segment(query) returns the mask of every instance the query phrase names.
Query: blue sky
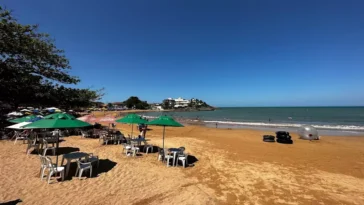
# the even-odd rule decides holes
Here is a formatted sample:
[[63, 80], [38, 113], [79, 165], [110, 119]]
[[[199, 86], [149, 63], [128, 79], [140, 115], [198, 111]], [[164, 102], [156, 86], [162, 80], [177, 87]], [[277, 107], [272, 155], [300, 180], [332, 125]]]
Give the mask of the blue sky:
[[318, 1], [266, 0], [207, 1], [135, 0], [126, 1], [66, 0], [59, 1], [39, 0], [5, 0], [1, 3], [11, 10], [22, 24], [40, 24], [40, 31], [49, 33], [55, 39], [58, 47], [64, 49], [72, 67], [71, 74], [79, 76], [82, 81], [77, 87], [106, 88], [105, 102], [122, 101], [132, 95], [151, 102], [158, 102], [168, 97], [200, 98], [215, 106], [288, 106], [341, 105], [364, 105], [364, 1], [358, 0], [322, 0]]

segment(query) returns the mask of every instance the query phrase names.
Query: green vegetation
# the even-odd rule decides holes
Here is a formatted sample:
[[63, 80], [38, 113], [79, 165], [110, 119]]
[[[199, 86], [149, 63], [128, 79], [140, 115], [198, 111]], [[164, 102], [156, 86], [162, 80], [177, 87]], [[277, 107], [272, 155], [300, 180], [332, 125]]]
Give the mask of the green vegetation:
[[[187, 108], [193, 110], [193, 109], [208, 108], [213, 108], [205, 102], [201, 100], [197, 99], [191, 99], [189, 104]], [[175, 108], [176, 103], [175, 100], [164, 99], [161, 105], [163, 109], [186, 109], [186, 107]]]
[[171, 100], [165, 99], [164, 101], [163, 99], [162, 105], [161, 105], [163, 109], [174, 109], [175, 101], [176, 100]]
[[114, 107], [112, 103], [108, 103], [107, 106], [108, 109], [110, 109]]
[[127, 100], [123, 102], [127, 108], [132, 109], [141, 109], [141, 110], [145, 109], [149, 109], [150, 107], [148, 103], [146, 102], [148, 101], [141, 101], [138, 97], [134, 96], [132, 96], [127, 99]]
[[0, 5], [0, 105], [16, 108], [20, 105], [24, 105], [37, 107], [42, 106], [55, 106], [65, 108], [86, 107], [92, 105], [92, 102], [101, 98], [103, 94], [103, 90], [80, 89], [66, 87], [63, 85], [72, 84], [76, 84], [80, 82], [80, 78], [67, 74], [71, 67], [68, 60], [64, 55], [64, 51], [57, 48], [48, 34], [37, 32], [38, 25], [21, 25], [14, 19], [9, 11], [4, 9]]
[[212, 106], [209, 105], [205, 102], [201, 100], [197, 99], [191, 99], [191, 101], [188, 106], [194, 108], [207, 108]]

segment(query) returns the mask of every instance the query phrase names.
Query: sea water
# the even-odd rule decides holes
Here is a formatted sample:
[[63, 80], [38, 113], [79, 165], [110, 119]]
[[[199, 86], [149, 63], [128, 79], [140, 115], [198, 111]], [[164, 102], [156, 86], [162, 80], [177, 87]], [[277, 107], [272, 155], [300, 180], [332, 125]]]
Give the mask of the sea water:
[[193, 120], [198, 120], [204, 122], [206, 126], [216, 127], [216, 123], [219, 128], [251, 128], [263, 130], [279, 130], [294, 131], [302, 125], [311, 125], [317, 128], [322, 134], [329, 135], [364, 135], [364, 107], [233, 107], [227, 108], [220, 108], [214, 111], [186, 112], [154, 112], [144, 113], [144, 115], [152, 118], [166, 114], [178, 119]]

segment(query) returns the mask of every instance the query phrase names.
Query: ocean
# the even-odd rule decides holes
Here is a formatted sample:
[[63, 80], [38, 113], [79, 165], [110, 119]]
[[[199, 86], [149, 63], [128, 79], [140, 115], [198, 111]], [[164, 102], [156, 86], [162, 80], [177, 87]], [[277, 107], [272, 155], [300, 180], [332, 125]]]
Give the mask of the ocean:
[[217, 122], [218, 128], [245, 128], [276, 131], [275, 130], [295, 131], [302, 125], [311, 125], [317, 128], [320, 134], [325, 135], [364, 135], [364, 107], [231, 107], [227, 108], [220, 108], [214, 111], [186, 112], [150, 112], [142, 114], [145, 116], [151, 118], [166, 114], [178, 119], [194, 121], [199, 120], [205, 123], [206, 126], [215, 127]]

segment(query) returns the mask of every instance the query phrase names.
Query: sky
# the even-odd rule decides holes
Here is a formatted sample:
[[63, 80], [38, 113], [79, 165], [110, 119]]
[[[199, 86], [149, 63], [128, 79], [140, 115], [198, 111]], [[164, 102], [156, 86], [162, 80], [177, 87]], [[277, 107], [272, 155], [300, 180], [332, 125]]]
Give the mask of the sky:
[[39, 24], [41, 32], [49, 33], [55, 40], [58, 48], [64, 49], [72, 67], [70, 74], [80, 77], [81, 81], [76, 87], [97, 89], [105, 88], [104, 102], [124, 101], [130, 96], [136, 96], [149, 102], [160, 102], [167, 97], [199, 98], [214, 106], [333, 106], [364, 105], [364, 0], [309, 0], [303, 1], [281, 0], [226, 0], [222, 1], [163, 0], [112, 0], [99, 1], [93, 0], [64, 0], [60, 1], [38, 0], [2, 0], [0, 4], [12, 10], [15, 17], [23, 24]]

